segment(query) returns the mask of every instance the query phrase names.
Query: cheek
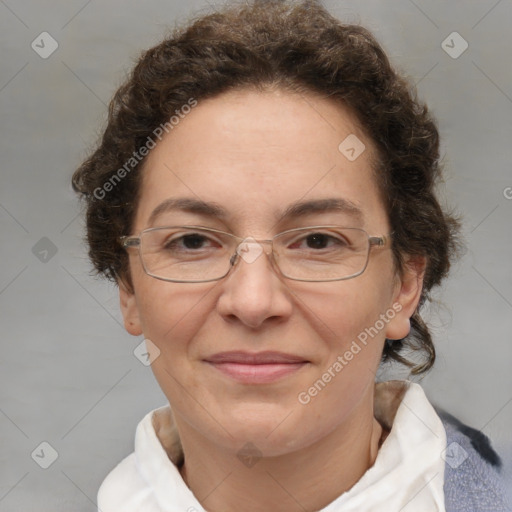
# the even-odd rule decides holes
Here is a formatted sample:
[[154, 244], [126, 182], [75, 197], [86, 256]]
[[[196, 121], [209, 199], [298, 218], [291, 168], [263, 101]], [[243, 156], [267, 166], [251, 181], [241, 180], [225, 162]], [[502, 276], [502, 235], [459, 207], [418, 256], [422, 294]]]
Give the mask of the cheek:
[[[322, 288], [315, 291], [305, 288], [297, 290], [296, 295], [300, 298], [301, 310], [300, 314], [307, 317], [307, 322], [314, 326], [314, 330], [321, 334], [322, 339], [329, 340], [329, 345], [342, 349], [360, 334], [371, 328], [390, 307], [393, 294], [393, 288], [389, 280], [382, 282], [364, 274], [352, 280], [324, 284]], [[378, 329], [383, 331], [382, 327], [379, 322]]]
[[177, 347], [193, 337], [195, 332], [200, 328], [201, 319], [206, 313], [208, 289], [199, 284], [182, 284], [160, 281], [147, 276], [138, 288], [138, 304], [144, 335], [149, 338], [153, 338], [158, 345], [162, 345], [161, 350], [167, 350]]
[[382, 287], [357, 285], [355, 279], [353, 283], [340, 283], [346, 287], [330, 293], [318, 294], [304, 301], [308, 306], [309, 314], [308, 321], [318, 335], [319, 348], [323, 349], [324, 354], [313, 377], [309, 379], [296, 397], [308, 418], [308, 430], [313, 432], [316, 428], [323, 431], [332, 428], [350, 416], [374, 382], [380, 361], [384, 343], [386, 322], [382, 318], [390, 308], [389, 302], [392, 296], [392, 290], [386, 290]]
[[211, 308], [208, 298], [208, 292], [203, 285], [169, 283], [149, 278], [138, 289], [140, 299], [139, 310], [144, 336], [158, 347], [159, 354], [150, 367], [160, 387], [169, 400], [178, 410], [190, 408], [187, 397], [191, 395], [202, 401], [203, 393], [194, 363], [194, 355], [201, 349], [197, 345], [197, 334], [204, 324]]

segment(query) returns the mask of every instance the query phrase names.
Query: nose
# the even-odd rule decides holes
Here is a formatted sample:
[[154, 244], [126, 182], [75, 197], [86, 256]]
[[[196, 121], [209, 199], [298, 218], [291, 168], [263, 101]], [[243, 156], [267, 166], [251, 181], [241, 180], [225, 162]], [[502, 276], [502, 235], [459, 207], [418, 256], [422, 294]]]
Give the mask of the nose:
[[217, 303], [218, 312], [227, 321], [233, 322], [237, 321], [252, 329], [260, 328], [264, 323], [282, 321], [290, 315], [292, 307], [287, 285], [272, 264], [271, 245], [258, 243], [252, 238], [246, 238], [238, 247], [232, 259], [233, 267], [221, 284], [222, 291]]

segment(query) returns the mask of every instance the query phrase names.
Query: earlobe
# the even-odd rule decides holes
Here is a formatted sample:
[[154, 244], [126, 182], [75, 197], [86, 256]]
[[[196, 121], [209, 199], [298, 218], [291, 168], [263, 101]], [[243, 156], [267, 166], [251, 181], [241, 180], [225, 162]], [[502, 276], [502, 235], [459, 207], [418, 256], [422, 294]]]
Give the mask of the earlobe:
[[142, 329], [135, 293], [129, 290], [127, 286], [121, 281], [118, 282], [119, 289], [120, 306], [124, 321], [125, 330], [136, 337], [142, 334]]
[[397, 340], [405, 338], [410, 333], [410, 319], [416, 310], [422, 294], [424, 277], [426, 266], [426, 257], [416, 256], [409, 259], [404, 265], [403, 274], [398, 280], [395, 290], [393, 304], [393, 309], [398, 312], [393, 319], [387, 324], [386, 334], [386, 338], [392, 340]]

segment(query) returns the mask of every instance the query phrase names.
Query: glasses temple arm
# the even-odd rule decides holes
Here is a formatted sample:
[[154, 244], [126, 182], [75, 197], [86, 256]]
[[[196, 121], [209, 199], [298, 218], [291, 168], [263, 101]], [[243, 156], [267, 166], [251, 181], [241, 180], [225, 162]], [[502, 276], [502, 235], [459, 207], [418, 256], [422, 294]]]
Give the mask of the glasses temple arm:
[[122, 246], [126, 248], [131, 247], [136, 247], [140, 245], [140, 237], [120, 236], [119, 240]]

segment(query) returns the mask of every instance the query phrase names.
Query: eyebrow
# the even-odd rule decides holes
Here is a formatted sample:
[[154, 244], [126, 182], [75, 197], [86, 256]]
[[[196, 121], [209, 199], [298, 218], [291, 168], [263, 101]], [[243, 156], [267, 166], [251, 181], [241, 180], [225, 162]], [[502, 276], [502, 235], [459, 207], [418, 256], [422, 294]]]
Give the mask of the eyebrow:
[[[363, 219], [363, 214], [362, 210], [349, 200], [340, 198], [325, 198], [313, 200], [305, 201], [300, 201], [290, 204], [285, 210], [278, 213], [278, 220], [283, 221], [306, 216], [312, 214], [338, 212], [347, 214], [358, 220]], [[172, 211], [179, 210], [208, 217], [214, 217], [225, 221], [229, 216], [228, 212], [222, 207], [216, 203], [204, 201], [192, 198], [170, 198], [159, 204], [152, 212], [148, 220], [151, 225], [161, 214]]]

